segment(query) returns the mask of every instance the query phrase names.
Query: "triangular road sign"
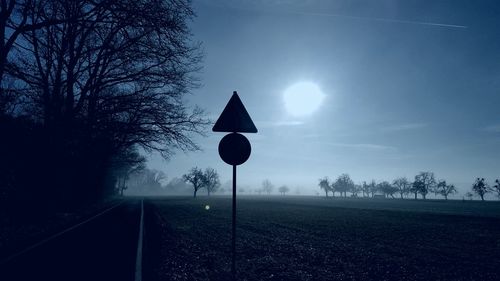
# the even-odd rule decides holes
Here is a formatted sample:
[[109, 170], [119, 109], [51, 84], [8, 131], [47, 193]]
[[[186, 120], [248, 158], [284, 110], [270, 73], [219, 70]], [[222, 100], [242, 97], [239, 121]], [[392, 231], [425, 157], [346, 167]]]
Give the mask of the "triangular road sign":
[[213, 127], [212, 131], [217, 132], [238, 132], [253, 133], [257, 133], [257, 129], [248, 113], [240, 99], [236, 91], [234, 91], [232, 96], [221, 114]]

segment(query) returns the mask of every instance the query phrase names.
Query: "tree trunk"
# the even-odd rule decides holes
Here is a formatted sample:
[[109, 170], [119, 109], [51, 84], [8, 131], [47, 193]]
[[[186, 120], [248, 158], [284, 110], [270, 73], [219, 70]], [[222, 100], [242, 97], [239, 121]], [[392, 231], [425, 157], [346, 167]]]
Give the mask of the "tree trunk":
[[197, 189], [195, 189], [194, 192], [193, 197], [196, 198]]
[[446, 201], [447, 199], [447, 194], [444, 195], [445, 199]]
[[481, 200], [484, 201], [484, 195], [482, 194], [480, 194]]
[[328, 191], [325, 191], [326, 195], [326, 198], [328, 198]]
[[422, 194], [423, 199], [426, 200], [426, 194]]
[[401, 199], [403, 199], [403, 193], [402, 192], [400, 193]]
[[414, 199], [417, 200], [417, 192], [415, 192], [414, 195], [415, 196]]

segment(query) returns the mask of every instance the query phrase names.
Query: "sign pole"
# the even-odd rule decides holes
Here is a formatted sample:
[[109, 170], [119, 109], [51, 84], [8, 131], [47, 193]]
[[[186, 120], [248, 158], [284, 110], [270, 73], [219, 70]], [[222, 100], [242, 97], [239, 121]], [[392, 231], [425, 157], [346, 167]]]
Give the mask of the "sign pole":
[[231, 272], [232, 280], [236, 281], [236, 197], [237, 193], [236, 186], [236, 166], [242, 164], [247, 161], [251, 153], [251, 145], [247, 138], [238, 132], [253, 133], [257, 133], [257, 129], [240, 99], [236, 91], [234, 91], [232, 96], [212, 129], [215, 132], [229, 132], [221, 140], [218, 148], [219, 154], [223, 161], [233, 167], [232, 222], [232, 229], [231, 252], [232, 256], [231, 267]]
[[233, 165], [233, 185], [232, 206], [232, 263], [231, 268], [232, 280], [236, 280], [236, 227], [236, 165]]

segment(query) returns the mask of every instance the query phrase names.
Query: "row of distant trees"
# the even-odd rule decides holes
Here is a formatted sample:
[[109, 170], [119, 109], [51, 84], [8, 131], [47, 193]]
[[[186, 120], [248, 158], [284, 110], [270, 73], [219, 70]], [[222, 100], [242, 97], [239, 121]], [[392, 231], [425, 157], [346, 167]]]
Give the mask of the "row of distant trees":
[[188, 183], [192, 185], [194, 190], [193, 195], [196, 199], [197, 192], [202, 189], [206, 189], [208, 197], [212, 193], [216, 192], [219, 188], [221, 186], [220, 182], [219, 175], [215, 169], [209, 167], [205, 169], [205, 171], [197, 167], [193, 167], [190, 171], [182, 176], [183, 180]]
[[[116, 187], [116, 192], [122, 195], [138, 195], [155, 196], [178, 195], [185, 195], [189, 194], [192, 187], [190, 183], [186, 182], [184, 178], [175, 177], [169, 180], [165, 172], [159, 170], [147, 168], [142, 168], [144, 169], [136, 170], [122, 178], [119, 178]], [[212, 174], [209, 172], [205, 172], [205, 174]]]
[[[197, 167], [193, 167], [190, 171], [182, 176], [182, 180], [192, 186], [193, 190], [193, 197], [196, 197], [198, 191], [202, 189], [206, 189], [208, 197], [212, 193], [219, 192], [223, 193], [227, 191], [231, 191], [231, 187], [229, 185], [223, 188], [221, 188], [220, 178], [216, 170], [210, 167], [203, 170]], [[274, 189], [274, 185], [267, 179], [262, 182], [261, 188], [253, 190], [247, 190], [243, 188], [239, 188], [237, 191], [241, 193], [254, 191], [255, 193], [260, 195], [264, 193], [270, 195]], [[283, 185], [278, 188], [278, 192], [282, 195], [286, 195], [290, 190], [289, 186]]]
[[[269, 179], [265, 179], [262, 183], [260, 188], [255, 189], [253, 190], [256, 194], [260, 195], [265, 194], [269, 195], [274, 191], [275, 187], [271, 182]], [[282, 195], [286, 195], [286, 193], [290, 192], [290, 188], [289, 187], [285, 185], [282, 185], [278, 187], [278, 192]]]
[[120, 177], [118, 181], [116, 187], [117, 191], [120, 195], [124, 194], [125, 190], [132, 189], [135, 191], [132, 193], [141, 193], [145, 195], [152, 194], [160, 194], [160, 191], [165, 188], [163, 185], [167, 178], [166, 174], [162, 171], [151, 169], [144, 168], [144, 169], [137, 170], [129, 174], [122, 178]]
[[[356, 197], [361, 193], [363, 197], [373, 197], [377, 194], [380, 194], [387, 198], [388, 197], [395, 198], [396, 195], [402, 199], [407, 198], [412, 194], [416, 200], [419, 194], [424, 200], [430, 192], [436, 196], [441, 195], [446, 201], [449, 196], [457, 193], [457, 189], [453, 184], [449, 184], [446, 180], [436, 180], [434, 173], [430, 172], [421, 172], [415, 176], [413, 182], [404, 177], [395, 178], [392, 182], [386, 181], [382, 181], [378, 183], [374, 180], [368, 183], [364, 181], [360, 184], [355, 184], [347, 173], [341, 174], [337, 179], [332, 181], [327, 177], [319, 179], [319, 187], [325, 192], [325, 196], [328, 197], [330, 192], [334, 198], [337, 192], [342, 197], [347, 197], [347, 193], [351, 193], [351, 196]], [[477, 178], [471, 188], [472, 192], [468, 192], [466, 196], [471, 198], [476, 193], [484, 202], [484, 196], [490, 192], [495, 192], [500, 199], [500, 179], [495, 180], [495, 184], [491, 186], [486, 182], [484, 178]]]
[[[437, 180], [433, 172], [420, 172], [415, 176], [413, 182], [404, 177], [395, 178], [392, 182], [386, 181], [377, 182], [373, 180], [369, 182], [364, 181], [360, 184], [355, 184], [348, 174], [344, 173], [339, 176], [333, 181], [326, 177], [319, 179], [319, 186], [325, 193], [326, 197], [332, 196], [347, 197], [349, 192], [351, 197], [371, 197], [382, 196], [385, 198], [394, 198], [398, 197], [402, 199], [412, 197], [417, 200], [419, 195], [425, 200], [430, 192], [436, 196], [442, 196], [446, 201], [450, 195], [452, 195], [458, 192], [454, 184], [450, 184], [445, 180]], [[197, 192], [201, 189], [206, 189], [208, 196], [216, 191], [225, 192], [225, 188], [221, 188], [219, 176], [216, 170], [212, 168], [208, 168], [204, 170], [194, 167], [182, 177], [183, 181], [191, 185], [194, 190], [193, 196], [196, 197]], [[466, 194], [467, 198], [472, 198], [476, 193], [484, 202], [484, 197], [487, 193], [494, 192], [500, 199], [500, 181], [498, 178], [491, 186], [486, 182], [484, 178], [477, 178], [472, 186], [471, 191]], [[274, 191], [275, 187], [269, 179], [265, 179], [262, 183], [260, 188], [253, 190], [258, 195], [265, 194], [269, 195]], [[283, 185], [276, 190], [282, 195], [286, 195], [290, 190], [289, 186]], [[240, 187], [239, 192], [245, 192]], [[226, 188], [230, 190], [230, 186]]]

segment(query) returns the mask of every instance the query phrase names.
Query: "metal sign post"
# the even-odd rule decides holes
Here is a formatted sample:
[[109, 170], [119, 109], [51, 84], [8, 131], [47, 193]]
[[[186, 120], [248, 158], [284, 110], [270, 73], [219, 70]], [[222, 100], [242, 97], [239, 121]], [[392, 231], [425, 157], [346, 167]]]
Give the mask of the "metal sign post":
[[233, 280], [236, 280], [236, 165], [233, 165], [233, 181], [232, 190], [233, 188], [232, 195], [232, 245], [231, 243], [232, 251], [231, 274]]
[[215, 132], [231, 132], [223, 137], [220, 142], [218, 147], [219, 155], [225, 163], [232, 165], [233, 171], [232, 217], [232, 256], [231, 271], [232, 279], [236, 281], [236, 167], [247, 161], [251, 153], [251, 147], [250, 143], [246, 137], [237, 132], [257, 133], [257, 130], [243, 104], [235, 91], [212, 129]]

